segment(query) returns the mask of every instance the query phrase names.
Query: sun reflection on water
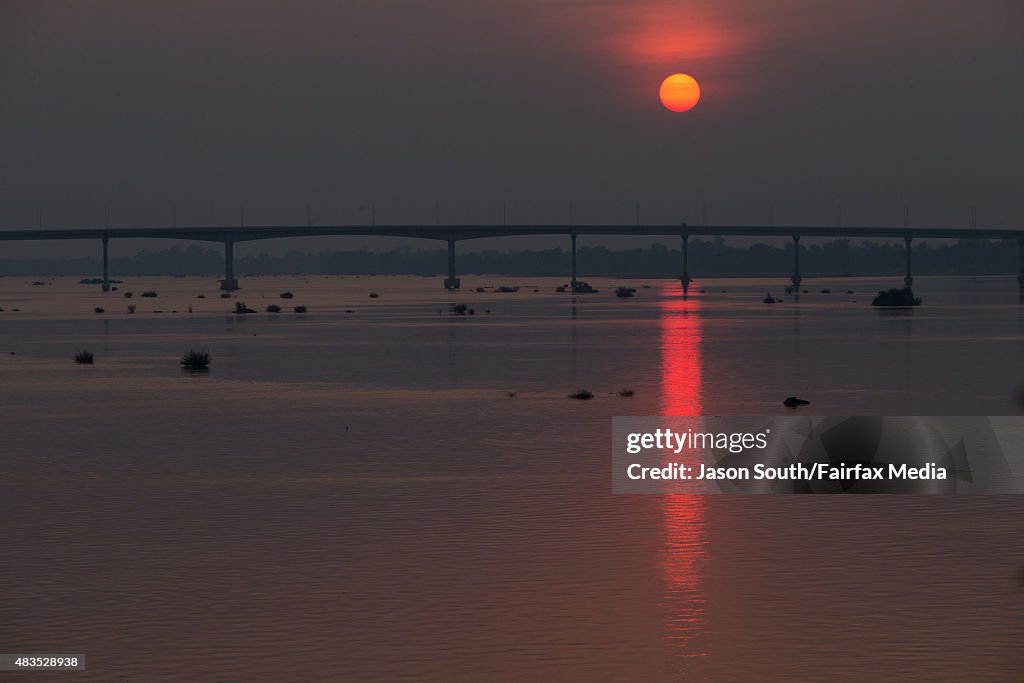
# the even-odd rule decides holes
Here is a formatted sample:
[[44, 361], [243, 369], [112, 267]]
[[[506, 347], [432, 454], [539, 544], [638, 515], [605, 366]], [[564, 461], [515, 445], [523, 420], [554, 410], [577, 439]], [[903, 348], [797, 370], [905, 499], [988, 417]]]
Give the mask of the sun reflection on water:
[[[670, 653], [687, 658], [704, 656], [705, 605], [702, 571], [706, 552], [707, 534], [704, 521], [706, 500], [699, 495], [664, 495], [662, 503], [665, 542], [660, 561], [665, 586], [664, 605], [666, 618], [665, 635]], [[683, 300], [679, 284], [668, 285], [661, 303], [661, 348], [662, 368], [661, 415], [666, 416], [696, 416], [702, 413], [702, 376], [700, 298]], [[685, 452], [677, 456], [668, 456], [677, 462], [686, 457]]]

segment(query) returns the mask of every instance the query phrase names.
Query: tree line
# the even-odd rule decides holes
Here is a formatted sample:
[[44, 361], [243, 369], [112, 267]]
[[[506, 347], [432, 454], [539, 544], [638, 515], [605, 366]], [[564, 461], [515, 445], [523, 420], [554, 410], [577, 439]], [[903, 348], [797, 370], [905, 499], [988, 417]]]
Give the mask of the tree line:
[[[352, 250], [311, 253], [294, 251], [278, 256], [263, 254], [235, 258], [235, 272], [240, 275], [322, 274], [327, 275], [417, 274], [441, 274], [447, 271], [447, 249], [416, 249], [398, 248], [387, 251]], [[933, 245], [921, 240], [912, 245], [914, 275], [941, 274], [986, 275], [1018, 273], [1018, 246], [1015, 240], [969, 240]], [[694, 277], [789, 274], [793, 264], [793, 244], [734, 246], [721, 238], [689, 240], [689, 272]], [[845, 239], [819, 244], [800, 244], [800, 267], [804, 275], [871, 275], [901, 273], [905, 266], [905, 251], [902, 243], [853, 242]], [[681, 271], [681, 251], [657, 243], [650, 247], [619, 250], [587, 245], [578, 249], [578, 276], [678, 276]], [[536, 250], [496, 251], [463, 251], [456, 256], [457, 274], [492, 274], [544, 276], [567, 276], [570, 268], [570, 252], [560, 248]], [[192, 245], [155, 251], [143, 250], [133, 256], [111, 258], [111, 275], [222, 275], [224, 267], [222, 251]], [[102, 268], [99, 258], [0, 260], [0, 275], [96, 275]], [[462, 242], [459, 248], [466, 249], [469, 243]]]

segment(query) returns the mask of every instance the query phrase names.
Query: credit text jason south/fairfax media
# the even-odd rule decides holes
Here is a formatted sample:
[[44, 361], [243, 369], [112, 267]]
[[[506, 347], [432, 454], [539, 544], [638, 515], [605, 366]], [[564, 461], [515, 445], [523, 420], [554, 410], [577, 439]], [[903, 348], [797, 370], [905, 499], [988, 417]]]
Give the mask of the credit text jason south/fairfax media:
[[650, 479], [667, 480], [805, 480], [809, 481], [846, 480], [881, 480], [885, 479], [916, 480], [942, 480], [948, 478], [946, 469], [930, 462], [920, 467], [912, 467], [906, 464], [870, 465], [856, 464], [848, 467], [845, 463], [836, 466], [828, 463], [796, 463], [780, 467], [757, 464], [752, 469], [747, 467], [711, 467], [700, 464], [692, 466], [674, 463], [659, 467], [645, 467], [639, 464], [632, 464], [627, 469], [627, 476], [632, 480]]

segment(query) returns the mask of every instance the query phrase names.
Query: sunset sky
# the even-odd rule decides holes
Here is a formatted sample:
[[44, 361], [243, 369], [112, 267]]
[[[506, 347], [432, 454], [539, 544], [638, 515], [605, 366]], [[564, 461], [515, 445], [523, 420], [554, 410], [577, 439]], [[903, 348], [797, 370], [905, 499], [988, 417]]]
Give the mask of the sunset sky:
[[[773, 204], [777, 223], [833, 223], [839, 205], [845, 224], [900, 224], [907, 204], [915, 225], [966, 225], [974, 203], [981, 224], [1016, 228], [1024, 224], [1020, 192], [1024, 184], [1024, 8], [1013, 0], [870, 0], [858, 2], [730, 0], [347, 0], [14, 1], [0, 0], [0, 228], [31, 227], [40, 206], [49, 225], [102, 224], [104, 204], [111, 203], [116, 223], [169, 223], [169, 205], [177, 202], [180, 223], [236, 223], [242, 203], [251, 222], [303, 222], [308, 201], [319, 223], [361, 222], [375, 203], [378, 222], [501, 222], [504, 202], [514, 222], [566, 222], [571, 202], [578, 222], [633, 222], [637, 200], [645, 223], [701, 222], [704, 205], [713, 224], [765, 222]], [[701, 82], [702, 100], [690, 113], [669, 113], [657, 99], [662, 78], [677, 72], [692, 74]]]

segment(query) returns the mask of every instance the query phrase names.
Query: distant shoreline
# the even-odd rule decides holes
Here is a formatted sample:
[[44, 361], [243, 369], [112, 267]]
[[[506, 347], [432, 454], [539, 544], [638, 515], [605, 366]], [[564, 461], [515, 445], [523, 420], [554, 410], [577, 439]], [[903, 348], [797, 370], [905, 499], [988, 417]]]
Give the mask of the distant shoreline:
[[[264, 254], [235, 256], [235, 272], [241, 275], [438, 275], [447, 272], [447, 252], [442, 249], [393, 249], [389, 251], [350, 250], [313, 253], [293, 251], [279, 256]], [[849, 240], [840, 240], [800, 247], [801, 274], [816, 277], [866, 277], [898, 274], [904, 271], [906, 254], [903, 244], [864, 242], [855, 245]], [[792, 244], [778, 246], [758, 243], [747, 247], [731, 246], [721, 239], [691, 239], [689, 246], [690, 277], [774, 277], [791, 273], [793, 258]], [[981, 276], [1018, 274], [1018, 244], [974, 240], [934, 246], [923, 240], [912, 247], [914, 276], [941, 275]], [[657, 244], [647, 248], [612, 250], [602, 246], [581, 246], [578, 251], [579, 277], [678, 277], [681, 270], [682, 251]], [[119, 276], [223, 276], [223, 252], [194, 245], [154, 251], [143, 250], [129, 257], [111, 255], [110, 273]], [[495, 251], [465, 251], [456, 255], [458, 272], [468, 274], [489, 274], [516, 277], [569, 276], [571, 265], [570, 251], [555, 248], [539, 250]], [[95, 258], [49, 259], [0, 259], [0, 276], [94, 276], [103, 270], [99, 252]]]

